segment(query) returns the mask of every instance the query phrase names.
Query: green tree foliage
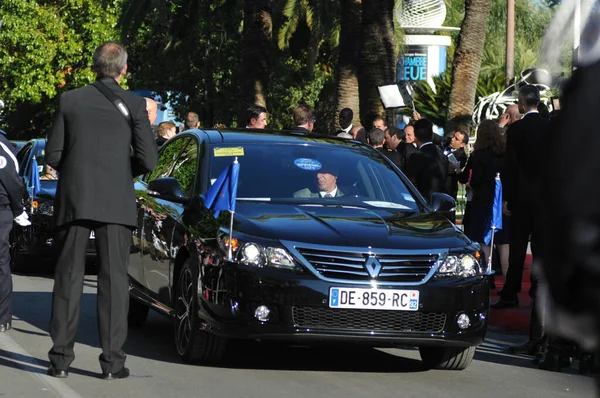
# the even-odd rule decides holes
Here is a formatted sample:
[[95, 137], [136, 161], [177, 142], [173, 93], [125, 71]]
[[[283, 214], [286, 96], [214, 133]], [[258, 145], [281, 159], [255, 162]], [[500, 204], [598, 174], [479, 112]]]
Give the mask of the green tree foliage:
[[230, 0], [213, 1], [195, 0], [176, 0], [165, 5], [163, 1], [124, 1], [124, 8], [120, 23], [122, 30], [122, 40], [127, 46], [130, 53], [130, 68], [132, 72], [130, 86], [135, 89], [146, 89], [158, 92], [173, 103], [177, 112], [182, 115], [188, 111], [198, 112], [203, 126], [210, 127], [219, 122], [228, 126], [237, 124], [236, 114], [237, 106], [236, 96], [240, 94], [240, 80], [243, 76], [240, 53], [242, 37], [242, 9]]
[[4, 0], [0, 12], [1, 27], [0, 36], [0, 97], [5, 103], [2, 124], [12, 138], [27, 138], [46, 134], [56, 105], [57, 95], [64, 91], [87, 84], [94, 80], [94, 74], [90, 69], [93, 52], [98, 45], [104, 41], [116, 38], [117, 0], [94, 1], [90, 0], [57, 0], [53, 1], [31, 0]]
[[[515, 0], [515, 75], [518, 76], [523, 70], [537, 66], [543, 36], [552, 16], [552, 11], [548, 6], [537, 0]], [[486, 39], [480, 75], [487, 79], [499, 74], [505, 75], [507, 4], [506, 0], [494, 0], [487, 25]], [[448, 10], [445, 25], [450, 26], [459, 26], [464, 16], [464, 0], [446, 0]], [[457, 32], [452, 36], [456, 38]]]

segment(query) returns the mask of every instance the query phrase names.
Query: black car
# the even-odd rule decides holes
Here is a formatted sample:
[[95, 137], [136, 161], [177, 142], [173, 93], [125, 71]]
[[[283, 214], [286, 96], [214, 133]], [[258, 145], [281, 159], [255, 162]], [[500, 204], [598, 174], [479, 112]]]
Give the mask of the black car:
[[[43, 259], [54, 260], [58, 257], [59, 252], [55, 240], [53, 221], [54, 202], [58, 180], [58, 173], [44, 164], [46, 139], [32, 139], [20, 148], [16, 156], [19, 164], [19, 173], [23, 178], [26, 193], [25, 210], [29, 215], [32, 225], [27, 227], [22, 227], [15, 223], [10, 237], [12, 262], [11, 266], [14, 271], [23, 270], [31, 264], [30, 258], [35, 257]], [[32, 176], [35, 171], [40, 175], [40, 190], [34, 194], [32, 184]], [[95, 256], [95, 238], [92, 233], [88, 246], [87, 254], [91, 257]], [[34, 156], [37, 164], [37, 170], [35, 170], [33, 161]]]
[[[150, 307], [174, 319], [174, 338], [179, 355], [186, 361], [209, 362], [219, 360], [229, 339], [277, 340], [292, 343], [343, 342], [375, 346], [410, 345], [419, 347], [424, 364], [429, 368], [466, 369], [486, 334], [490, 294], [487, 270], [480, 261], [479, 248], [442, 214], [453, 210], [455, 202], [445, 194], [435, 194], [429, 206], [403, 174], [377, 151], [356, 141], [296, 133], [190, 130], [176, 136], [161, 149], [157, 169], [135, 182], [138, 204], [138, 230], [134, 234], [129, 269], [131, 299], [129, 316], [130, 324], [143, 324]], [[240, 170], [231, 241], [229, 211], [221, 211], [217, 218], [204, 206], [204, 192], [237, 157]], [[324, 175], [336, 184], [335, 192], [325, 186]], [[325, 190], [333, 196], [322, 197]]]

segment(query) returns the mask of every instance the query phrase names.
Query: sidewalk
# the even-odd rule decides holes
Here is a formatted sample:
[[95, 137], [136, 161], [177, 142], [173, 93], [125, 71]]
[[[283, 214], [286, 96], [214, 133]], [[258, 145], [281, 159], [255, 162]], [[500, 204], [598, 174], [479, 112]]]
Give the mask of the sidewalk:
[[[531, 307], [531, 299], [529, 296], [529, 289], [531, 285], [530, 280], [530, 274], [532, 259], [531, 254], [527, 254], [523, 276], [522, 289], [518, 296], [519, 300], [519, 307], [515, 308], [499, 310], [490, 309], [489, 325], [501, 328], [507, 330], [524, 334], [528, 334], [529, 330]], [[502, 288], [504, 281], [504, 275], [496, 275], [495, 278], [496, 289], [491, 290], [491, 302], [494, 303], [499, 299], [497, 292]]]

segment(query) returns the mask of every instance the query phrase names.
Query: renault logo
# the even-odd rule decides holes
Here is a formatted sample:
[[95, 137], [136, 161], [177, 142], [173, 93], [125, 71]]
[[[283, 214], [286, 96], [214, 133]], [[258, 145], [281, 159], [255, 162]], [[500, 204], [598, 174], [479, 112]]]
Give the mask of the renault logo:
[[382, 268], [382, 266], [380, 262], [373, 256], [369, 256], [366, 261], [364, 265], [364, 266], [371, 278], [376, 279], [379, 274]]

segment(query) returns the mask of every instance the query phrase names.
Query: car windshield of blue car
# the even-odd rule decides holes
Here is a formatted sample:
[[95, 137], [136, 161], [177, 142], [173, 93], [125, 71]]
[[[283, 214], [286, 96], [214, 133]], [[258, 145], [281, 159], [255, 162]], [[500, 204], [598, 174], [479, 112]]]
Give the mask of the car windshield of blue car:
[[222, 172], [238, 157], [239, 173], [237, 197], [238, 201], [291, 202], [306, 205], [337, 205], [392, 209], [397, 211], [420, 212], [420, 205], [397, 171], [377, 152], [359, 147], [342, 144], [338, 146], [314, 144], [302, 145], [278, 144], [245, 144], [241, 146], [221, 146], [212, 148], [210, 166], [210, 184], [214, 183]]

